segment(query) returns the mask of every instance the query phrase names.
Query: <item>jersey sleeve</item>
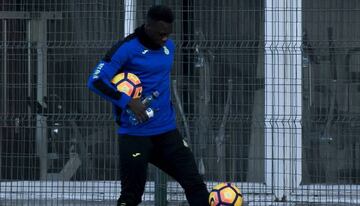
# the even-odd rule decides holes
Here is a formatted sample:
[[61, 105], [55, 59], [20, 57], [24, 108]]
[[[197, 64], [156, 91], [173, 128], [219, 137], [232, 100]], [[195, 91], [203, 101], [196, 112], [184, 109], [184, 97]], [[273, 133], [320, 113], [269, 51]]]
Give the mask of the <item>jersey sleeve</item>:
[[111, 102], [120, 108], [124, 109], [130, 101], [131, 97], [125, 94], [118, 91], [115, 86], [111, 83], [111, 79], [118, 73], [120, 72], [123, 66], [129, 58], [129, 54], [131, 50], [130, 51], [126, 44], [118, 45], [117, 43], [114, 47], [109, 50], [104, 59], [99, 62], [88, 79], [88, 83], [87, 85], [89, 89], [103, 98]]

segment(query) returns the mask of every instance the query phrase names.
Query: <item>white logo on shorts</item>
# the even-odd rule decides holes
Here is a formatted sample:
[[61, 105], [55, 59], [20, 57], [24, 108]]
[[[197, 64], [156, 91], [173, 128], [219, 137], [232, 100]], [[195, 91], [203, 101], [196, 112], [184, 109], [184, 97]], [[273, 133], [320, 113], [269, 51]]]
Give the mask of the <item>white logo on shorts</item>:
[[188, 143], [183, 139], [183, 143], [185, 147], [189, 147]]

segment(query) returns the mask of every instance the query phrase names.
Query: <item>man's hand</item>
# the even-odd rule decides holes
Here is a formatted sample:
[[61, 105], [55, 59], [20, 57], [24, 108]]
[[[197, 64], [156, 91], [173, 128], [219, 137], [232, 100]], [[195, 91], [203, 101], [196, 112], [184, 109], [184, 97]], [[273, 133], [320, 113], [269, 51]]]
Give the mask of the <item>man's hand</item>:
[[145, 105], [141, 103], [140, 98], [132, 98], [128, 104], [128, 105], [130, 109], [135, 115], [137, 119], [140, 123], [145, 122], [147, 119], [148, 121], [148, 115], [146, 113], [146, 109]]

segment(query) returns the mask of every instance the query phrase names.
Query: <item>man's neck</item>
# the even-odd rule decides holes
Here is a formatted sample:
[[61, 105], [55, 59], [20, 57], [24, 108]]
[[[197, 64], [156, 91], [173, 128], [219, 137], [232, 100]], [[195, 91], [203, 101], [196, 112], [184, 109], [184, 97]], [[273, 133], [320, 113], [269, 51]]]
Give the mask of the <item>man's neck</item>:
[[147, 48], [153, 50], [157, 50], [161, 48], [161, 46], [157, 44], [153, 43], [153, 42], [148, 36], [146, 33], [144, 26], [144, 25], [141, 26], [135, 29], [135, 33], [137, 37], [138, 36], [140, 43], [146, 47]]

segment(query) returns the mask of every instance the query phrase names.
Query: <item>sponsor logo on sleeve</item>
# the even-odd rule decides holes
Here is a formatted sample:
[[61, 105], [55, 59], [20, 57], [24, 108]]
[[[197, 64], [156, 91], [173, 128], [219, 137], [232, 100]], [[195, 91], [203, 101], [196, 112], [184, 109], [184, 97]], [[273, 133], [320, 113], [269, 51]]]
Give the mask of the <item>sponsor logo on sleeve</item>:
[[98, 79], [99, 78], [99, 74], [100, 74], [102, 67], [103, 69], [104, 63], [100, 63], [100, 65], [99, 63], [95, 70], [93, 74], [93, 79]]

